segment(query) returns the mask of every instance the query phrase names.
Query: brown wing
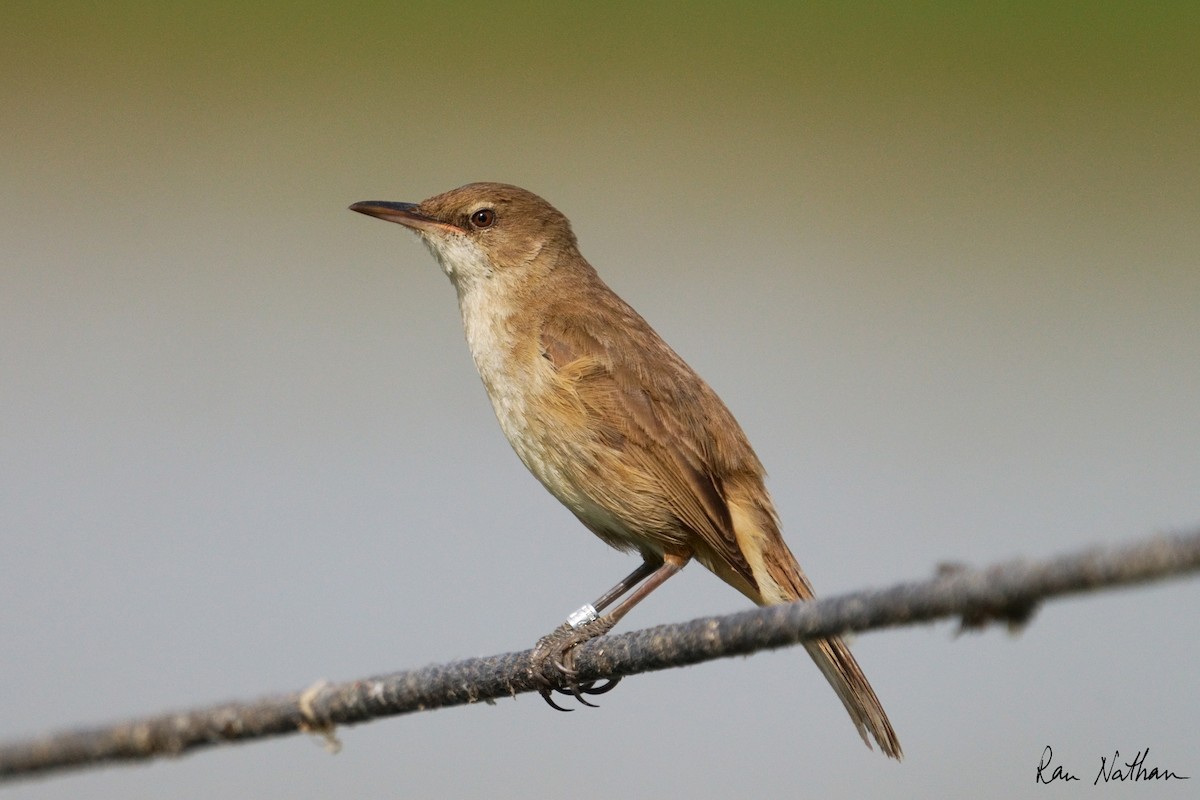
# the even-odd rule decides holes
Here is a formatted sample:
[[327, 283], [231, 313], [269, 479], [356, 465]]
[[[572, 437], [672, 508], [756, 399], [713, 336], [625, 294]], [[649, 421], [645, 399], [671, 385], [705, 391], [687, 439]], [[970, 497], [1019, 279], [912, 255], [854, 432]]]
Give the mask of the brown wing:
[[583, 456], [590, 463], [581, 466], [611, 489], [601, 498], [593, 489], [589, 494], [637, 535], [658, 539], [658, 547], [682, 546], [689, 555], [702, 551], [717, 555], [727, 568], [751, 586], [756, 586], [752, 571], [737, 543], [724, 486], [727, 478], [752, 474], [761, 480], [761, 467], [732, 416], [712, 391], [633, 310], [622, 304], [623, 325], [617, 330], [609, 324], [600, 332], [587, 313], [552, 313], [540, 333], [541, 352], [557, 372], [556, 391], [568, 396], [592, 443]]

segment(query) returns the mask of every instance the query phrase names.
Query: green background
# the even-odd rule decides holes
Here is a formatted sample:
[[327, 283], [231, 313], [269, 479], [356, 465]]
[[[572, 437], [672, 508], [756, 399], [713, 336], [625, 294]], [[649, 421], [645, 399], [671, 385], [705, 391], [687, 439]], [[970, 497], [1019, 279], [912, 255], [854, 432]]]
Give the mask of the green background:
[[[1192, 3], [463, 4], [8, 3], [0, 16], [0, 739], [525, 647], [633, 567], [630, 557], [606, 550], [524, 472], [499, 433], [463, 343], [451, 288], [413, 236], [345, 210], [358, 199], [417, 200], [473, 180], [512, 181], [542, 194], [572, 219], [586, 257], [725, 398], [757, 446], [793, 549], [824, 594], [927, 576], [944, 560], [983, 564], [1194, 525], [1200, 520], [1200, 8]], [[1101, 756], [1151, 747], [1150, 764], [1200, 776], [1195, 585], [1182, 583], [1046, 606], [1024, 634], [953, 637], [950, 624], [860, 636], [854, 648], [896, 726], [908, 758], [898, 766], [864, 749], [832, 693], [802, 653], [785, 651], [627, 680], [599, 709], [556, 715], [534, 698], [405, 717], [342, 731], [345, 750], [334, 759], [300, 737], [19, 786], [20, 796], [572, 797], [1027, 796], [1044, 746], [1089, 789]], [[695, 565], [628, 617], [624, 629], [743, 609], [745, 600]], [[1105, 796], [1185, 796], [1183, 783], [1106, 787]]]

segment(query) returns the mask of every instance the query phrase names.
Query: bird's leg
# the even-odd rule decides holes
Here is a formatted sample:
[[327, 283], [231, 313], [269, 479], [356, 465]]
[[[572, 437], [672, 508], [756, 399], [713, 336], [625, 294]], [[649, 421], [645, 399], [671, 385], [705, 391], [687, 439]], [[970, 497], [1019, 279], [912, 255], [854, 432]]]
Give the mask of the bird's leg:
[[[541, 685], [539, 692], [547, 703], [558, 710], [568, 711], [552, 701], [552, 690], [571, 694], [584, 705], [595, 706], [583, 698], [585, 694], [602, 694], [612, 689], [620, 679], [611, 679], [596, 687], [595, 681], [579, 684], [574, 681], [574, 649], [580, 644], [608, 633], [621, 618], [639, 602], [683, 567], [690, 559], [690, 555], [668, 555], [661, 561], [647, 560], [594, 603], [584, 607], [572, 614], [564, 624], [539, 640], [531, 657], [531, 671]], [[608, 615], [599, 617], [598, 613], [632, 590]], [[546, 674], [548, 665], [552, 665], [559, 672], [559, 680], [553, 681]], [[558, 686], [565, 682], [568, 688], [564, 690]]]
[[[568, 659], [565, 654], [573, 649], [577, 644], [605, 633], [612, 625], [603, 630], [582, 632], [585, 627], [601, 621], [599, 613], [633, 588], [659, 568], [662, 563], [652, 560], [646, 560], [636, 569], [591, 604], [582, 607], [571, 614], [565, 622], [549, 634], [538, 640], [531, 661], [531, 668], [541, 686], [539, 693], [550, 706], [561, 711], [571, 711], [556, 704], [551, 697], [552, 691], [562, 691], [545, 674], [547, 662], [551, 662], [563, 677], [572, 678], [575, 671], [562, 662]], [[570, 685], [570, 692], [585, 705], [593, 705], [582, 698], [582, 694], [602, 694], [615, 686], [619, 679], [606, 681], [598, 687], [592, 682]]]

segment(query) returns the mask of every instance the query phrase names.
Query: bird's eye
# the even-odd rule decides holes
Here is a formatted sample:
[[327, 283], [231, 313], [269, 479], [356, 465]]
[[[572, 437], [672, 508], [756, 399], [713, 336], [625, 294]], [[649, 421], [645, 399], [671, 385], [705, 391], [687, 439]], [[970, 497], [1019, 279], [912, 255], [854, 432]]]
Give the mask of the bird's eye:
[[476, 211], [471, 215], [470, 220], [471, 224], [477, 228], [488, 228], [494, 223], [496, 214], [493, 209], [488, 208], [484, 208]]

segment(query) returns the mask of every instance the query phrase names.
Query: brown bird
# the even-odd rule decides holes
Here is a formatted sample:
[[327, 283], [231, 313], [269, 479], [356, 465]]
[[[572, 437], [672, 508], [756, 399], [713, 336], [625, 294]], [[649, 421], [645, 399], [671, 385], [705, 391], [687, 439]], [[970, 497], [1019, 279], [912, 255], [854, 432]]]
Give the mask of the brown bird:
[[[716, 394], [659, 336], [641, 316], [610, 289], [581, 254], [568, 219], [540, 197], [515, 186], [477, 182], [427, 199], [418, 204], [374, 201], [352, 204], [352, 210], [405, 225], [420, 236], [456, 288], [468, 344], [502, 429], [522, 462], [589, 530], [615, 549], [639, 552], [644, 563], [618, 585], [538, 644], [535, 659], [539, 668], [552, 661], [570, 677], [570, 650], [578, 643], [607, 632], [634, 605], [694, 558], [759, 606], [814, 598], [813, 588], [781, 536], [779, 520], [764, 484], [765, 471], [737, 421]], [[886, 755], [900, 759], [901, 747], [883, 708], [844, 641], [837, 637], [805, 643], [806, 648], [843, 703], [865, 743], [869, 732]], [[624, 597], [606, 617], [596, 614]]]

